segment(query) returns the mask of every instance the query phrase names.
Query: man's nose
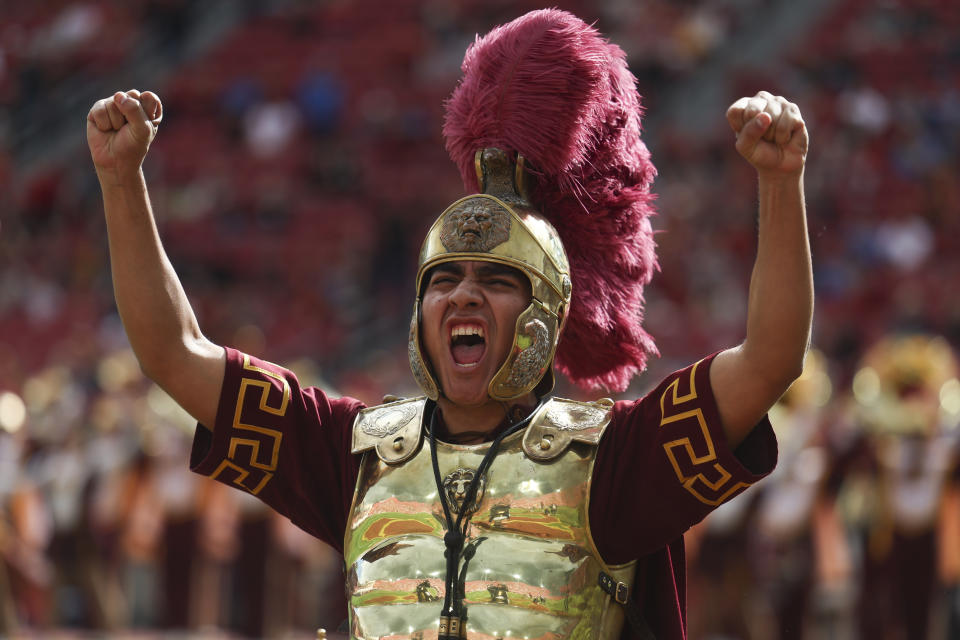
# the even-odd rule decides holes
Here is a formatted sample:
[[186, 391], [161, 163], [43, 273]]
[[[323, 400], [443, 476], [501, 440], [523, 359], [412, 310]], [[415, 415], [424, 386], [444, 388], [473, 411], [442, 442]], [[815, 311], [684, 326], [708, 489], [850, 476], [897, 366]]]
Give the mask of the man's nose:
[[465, 279], [460, 281], [450, 295], [450, 303], [461, 308], [480, 305], [482, 302], [482, 294], [480, 286], [475, 282], [469, 279]]

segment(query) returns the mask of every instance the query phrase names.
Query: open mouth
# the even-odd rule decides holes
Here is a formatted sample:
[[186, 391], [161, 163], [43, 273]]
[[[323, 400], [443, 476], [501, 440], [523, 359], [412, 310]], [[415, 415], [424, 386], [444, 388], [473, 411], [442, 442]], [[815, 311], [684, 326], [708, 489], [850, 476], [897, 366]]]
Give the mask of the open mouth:
[[476, 366], [483, 357], [486, 346], [483, 328], [478, 325], [459, 325], [451, 328], [450, 344], [451, 352], [454, 362], [460, 366], [469, 367]]

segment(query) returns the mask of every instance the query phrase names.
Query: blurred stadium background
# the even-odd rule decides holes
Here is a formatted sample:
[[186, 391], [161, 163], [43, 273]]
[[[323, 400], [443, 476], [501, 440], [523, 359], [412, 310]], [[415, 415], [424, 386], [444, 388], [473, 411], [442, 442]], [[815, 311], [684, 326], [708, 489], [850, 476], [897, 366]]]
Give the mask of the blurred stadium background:
[[[209, 338], [293, 367], [305, 380], [373, 403], [385, 393], [414, 393], [404, 353], [416, 250], [427, 225], [462, 189], [440, 138], [442, 104], [458, 77], [463, 52], [473, 37], [530, 9], [553, 5], [575, 12], [625, 48], [646, 103], [645, 138], [659, 171], [657, 229], [661, 269], [648, 291], [646, 324], [663, 354], [623, 397], [642, 395], [663, 374], [742, 339], [746, 293], [755, 245], [755, 178], [734, 149], [723, 111], [734, 98], [765, 88], [799, 103], [812, 134], [806, 181], [817, 290], [814, 347], [805, 381], [774, 413], [782, 444], [782, 470], [692, 531], [688, 540], [690, 638], [960, 638], [960, 486], [957, 468], [960, 394], [954, 358], [960, 339], [960, 182], [960, 6], [952, 0], [595, 0], [591, 1], [295, 0], [0, 0], [0, 633], [7, 637], [312, 637], [316, 627], [337, 628], [344, 615], [340, 558], [252, 500], [186, 471], [193, 423], [139, 372], [114, 309], [99, 189], [84, 141], [84, 118], [93, 100], [130, 87], [155, 90], [164, 99], [166, 115], [145, 167], [164, 242]], [[563, 384], [558, 394], [583, 396]]]

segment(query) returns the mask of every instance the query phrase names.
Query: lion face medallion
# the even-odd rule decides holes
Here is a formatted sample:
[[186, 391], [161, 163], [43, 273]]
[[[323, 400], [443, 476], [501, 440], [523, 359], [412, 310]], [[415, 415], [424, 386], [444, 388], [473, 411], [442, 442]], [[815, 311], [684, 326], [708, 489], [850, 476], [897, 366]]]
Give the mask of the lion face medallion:
[[450, 252], [487, 252], [508, 240], [511, 227], [511, 221], [509, 213], [494, 201], [485, 199], [470, 199], [445, 214], [440, 239], [444, 247]]
[[[467, 490], [476, 473], [474, 469], [457, 468], [446, 476], [443, 482], [443, 487], [448, 504], [451, 511], [458, 514], [463, 509]], [[478, 483], [476, 496], [467, 508], [468, 513], [475, 511], [483, 497], [485, 486], [485, 480], [482, 476]]]

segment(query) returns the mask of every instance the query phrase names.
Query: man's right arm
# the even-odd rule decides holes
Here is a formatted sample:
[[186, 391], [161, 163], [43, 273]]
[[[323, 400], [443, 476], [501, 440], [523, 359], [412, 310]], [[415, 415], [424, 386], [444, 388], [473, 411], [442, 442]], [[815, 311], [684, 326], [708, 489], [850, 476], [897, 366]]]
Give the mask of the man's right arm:
[[225, 351], [203, 336], [184, 290], [162, 246], [154, 219], [142, 167], [142, 163], [162, 117], [162, 104], [154, 93], [131, 90], [99, 101], [92, 106], [87, 118], [87, 139], [103, 195], [115, 296], [118, 310], [131, 345], [145, 374], [159, 384], [170, 396], [203, 425], [213, 427], [225, 368]]

